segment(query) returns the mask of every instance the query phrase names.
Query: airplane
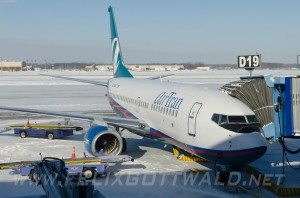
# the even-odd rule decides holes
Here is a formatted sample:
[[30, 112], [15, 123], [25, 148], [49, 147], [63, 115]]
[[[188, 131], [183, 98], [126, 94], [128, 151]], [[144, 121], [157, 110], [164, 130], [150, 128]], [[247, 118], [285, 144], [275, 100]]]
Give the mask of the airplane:
[[51, 115], [91, 121], [92, 125], [86, 133], [84, 139], [84, 144], [87, 151], [96, 156], [101, 149], [107, 155], [117, 155], [126, 149], [126, 140], [123, 138], [119, 128], [126, 129], [131, 132], [141, 136], [161, 141], [181, 149], [193, 155], [207, 159], [214, 162], [230, 171], [232, 166], [247, 164], [256, 160], [262, 156], [267, 150], [267, 145], [265, 140], [261, 133], [262, 129], [253, 112], [247, 105], [236, 99], [217, 90], [204, 90], [200, 87], [189, 85], [170, 82], [165, 82], [157, 80], [160, 77], [154, 77], [150, 79], [140, 79], [136, 78], [127, 70], [123, 61], [115, 19], [112, 6], [108, 8], [110, 21], [113, 70], [113, 77], [106, 82], [98, 82], [93, 81], [60, 76], [53, 76], [53, 77], [82, 82], [107, 87], [107, 96], [112, 109], [121, 117], [116, 117], [76, 115], [59, 112], [48, 111], [10, 107], [0, 107], [3, 110], [18, 111], [30, 113]]

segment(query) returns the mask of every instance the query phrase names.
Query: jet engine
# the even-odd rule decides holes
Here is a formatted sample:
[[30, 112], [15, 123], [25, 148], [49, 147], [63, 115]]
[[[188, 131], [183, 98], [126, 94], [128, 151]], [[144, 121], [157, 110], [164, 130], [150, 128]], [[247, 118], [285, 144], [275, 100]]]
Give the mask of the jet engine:
[[123, 149], [123, 141], [121, 136], [119, 132], [117, 132], [114, 128], [105, 126], [101, 126], [97, 125], [89, 128], [84, 138], [84, 144], [87, 151], [91, 154], [95, 156], [98, 156], [99, 151], [103, 150], [104, 155], [117, 155], [121, 153]]

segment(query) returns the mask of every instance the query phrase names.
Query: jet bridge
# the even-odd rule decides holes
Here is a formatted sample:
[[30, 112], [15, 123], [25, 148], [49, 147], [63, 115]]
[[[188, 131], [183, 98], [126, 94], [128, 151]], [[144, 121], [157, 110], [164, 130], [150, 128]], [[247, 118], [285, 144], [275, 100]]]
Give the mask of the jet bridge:
[[271, 141], [275, 141], [279, 138], [286, 137], [294, 137], [300, 135], [300, 80], [300, 76], [285, 76], [283, 77], [266, 75], [266, 76], [241, 77], [239, 81], [232, 82], [221, 87], [221, 90], [230, 95], [240, 100], [250, 107], [255, 113], [257, 118], [262, 125], [264, 134], [267, 139]]
[[[300, 196], [300, 189], [295, 186], [293, 179], [297, 173], [296, 171], [300, 169], [300, 167], [291, 164], [291, 157], [289, 160], [287, 153], [292, 154], [300, 154], [300, 148], [295, 149], [292, 145], [286, 145], [291, 142], [285, 142], [285, 138], [295, 139], [300, 137], [300, 76], [269, 76], [243, 77], [237, 81], [224, 85], [221, 90], [230, 95], [240, 100], [249, 106], [255, 113], [262, 126], [264, 135], [270, 144], [272, 144], [276, 141], [278, 141], [282, 148], [282, 157], [281, 174], [284, 177], [280, 180], [280, 184], [273, 181], [273, 182], [269, 189], [279, 196]], [[261, 165], [260, 163], [248, 166], [249, 171], [246, 172], [254, 175], [257, 179], [266, 178], [269, 173], [278, 172], [278, 166], [276, 165], [278, 158], [280, 162], [281, 156], [277, 156], [276, 163], [273, 158], [271, 159], [266, 158], [265, 169], [260, 169]], [[292, 147], [295, 150], [291, 150]], [[288, 175], [285, 173], [291, 173]]]

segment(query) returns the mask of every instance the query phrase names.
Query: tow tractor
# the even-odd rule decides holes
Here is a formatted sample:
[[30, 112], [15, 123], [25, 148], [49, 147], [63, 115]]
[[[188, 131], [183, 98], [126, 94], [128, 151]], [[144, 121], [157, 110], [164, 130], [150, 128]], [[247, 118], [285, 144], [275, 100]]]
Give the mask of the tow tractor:
[[73, 130], [79, 131], [83, 129], [82, 127], [68, 125], [68, 126], [58, 124], [56, 125], [38, 125], [36, 124], [30, 125], [29, 122], [28, 120], [26, 125], [10, 126], [6, 128], [9, 129], [14, 129], [14, 134], [18, 134], [21, 138], [32, 137], [47, 138], [50, 140], [55, 139], [62, 138], [73, 135]]
[[[106, 169], [110, 166], [109, 165], [108, 163], [99, 163], [95, 162], [94, 163], [90, 163], [70, 164], [66, 164], [65, 167], [66, 170], [68, 175], [71, 176], [81, 176], [88, 180], [95, 178], [99, 175], [102, 175], [106, 173]], [[34, 165], [32, 166], [26, 166], [22, 165], [18, 168], [14, 168], [14, 172], [20, 172], [18, 173], [22, 176], [29, 176], [29, 179], [33, 181], [34, 179], [34, 174], [35, 172]]]

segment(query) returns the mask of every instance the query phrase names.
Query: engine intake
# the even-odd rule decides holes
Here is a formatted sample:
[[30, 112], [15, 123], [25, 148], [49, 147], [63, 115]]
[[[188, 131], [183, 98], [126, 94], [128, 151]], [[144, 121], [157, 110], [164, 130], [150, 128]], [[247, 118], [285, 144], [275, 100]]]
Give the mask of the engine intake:
[[86, 150], [91, 154], [95, 156], [98, 156], [99, 151], [103, 149], [104, 154], [107, 155], [117, 155], [121, 153], [123, 148], [123, 141], [121, 135], [114, 128], [105, 126], [101, 126], [97, 125], [99, 126], [92, 126], [87, 132], [84, 138], [84, 142]]

